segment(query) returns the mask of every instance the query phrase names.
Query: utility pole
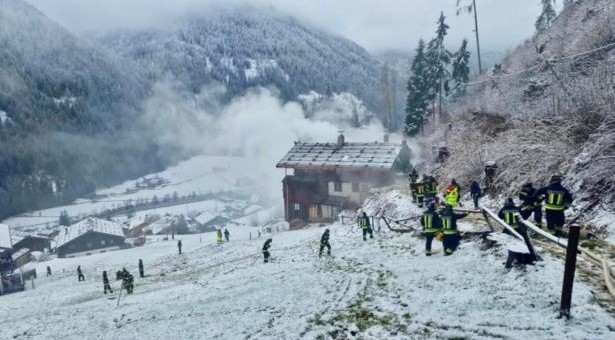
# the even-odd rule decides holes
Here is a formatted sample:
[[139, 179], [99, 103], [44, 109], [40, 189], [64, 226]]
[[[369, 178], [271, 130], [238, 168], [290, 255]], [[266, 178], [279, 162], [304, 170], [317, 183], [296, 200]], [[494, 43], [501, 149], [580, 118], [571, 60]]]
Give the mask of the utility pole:
[[480, 50], [479, 36], [478, 25], [477, 15], [476, 0], [473, 0], [473, 7], [475, 26], [475, 30], [477, 49], [477, 54], [479, 69], [479, 74], [482, 74], [482, 66]]

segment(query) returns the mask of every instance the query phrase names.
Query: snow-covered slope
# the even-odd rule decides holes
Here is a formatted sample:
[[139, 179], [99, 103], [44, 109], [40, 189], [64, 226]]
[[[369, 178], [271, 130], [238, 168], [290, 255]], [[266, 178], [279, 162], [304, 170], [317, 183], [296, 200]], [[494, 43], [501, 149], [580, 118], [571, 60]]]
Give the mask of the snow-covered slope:
[[[392, 234], [382, 230], [364, 243], [355, 225], [338, 224], [330, 225], [333, 256], [320, 258], [316, 255], [323, 227], [273, 234], [272, 263], [263, 264], [260, 248], [267, 235], [249, 241], [248, 229], [231, 230], [231, 241], [219, 247], [213, 245], [213, 233], [183, 237], [184, 255], [177, 255], [175, 242], [148, 243], [143, 247], [71, 259], [58, 259], [38, 264], [39, 274], [48, 264], [56, 274], [50, 279], [41, 278], [36, 281], [36, 289], [2, 297], [3, 332], [7, 337], [75, 339], [92, 338], [152, 339], [167, 338], [196, 339], [343, 339], [404, 339], [461, 338], [484, 339], [500, 338], [521, 339], [609, 339], [615, 330], [615, 320], [596, 305], [589, 288], [576, 281], [573, 299], [573, 320], [557, 319], [563, 264], [547, 255], [535, 266], [505, 270], [506, 249], [495, 247], [486, 250], [479, 239], [465, 241], [453, 256], [423, 256], [423, 240], [408, 234]], [[124, 265], [135, 274], [138, 257], [145, 262], [146, 278], [136, 278], [135, 293], [124, 297], [118, 308], [116, 299], [109, 300], [102, 294], [101, 270], [114, 271]], [[78, 264], [85, 270], [87, 282], [78, 283], [75, 271]], [[390, 198], [397, 204], [403, 201], [394, 195]], [[116, 293], [120, 283], [113, 282]]]
[[294, 19], [269, 8], [263, 9], [244, 5], [193, 13], [162, 30], [116, 33], [98, 39], [102, 44], [126, 58], [135, 62], [153, 81], [170, 77], [178, 79], [184, 88], [197, 94], [203, 86], [218, 82], [226, 86], [229, 98], [244, 92], [247, 88], [255, 86], [274, 86], [279, 89], [284, 100], [295, 100], [297, 95], [314, 90], [320, 93], [349, 92], [364, 101], [369, 109], [375, 112], [378, 108], [378, 93], [379, 61], [368, 54], [364, 49], [352, 42], [307, 26]]

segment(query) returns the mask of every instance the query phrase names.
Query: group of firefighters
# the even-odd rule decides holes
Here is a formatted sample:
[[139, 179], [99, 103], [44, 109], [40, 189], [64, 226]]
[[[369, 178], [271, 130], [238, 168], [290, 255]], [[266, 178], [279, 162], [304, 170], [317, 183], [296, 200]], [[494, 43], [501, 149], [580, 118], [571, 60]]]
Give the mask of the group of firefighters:
[[[450, 255], [455, 251], [459, 244], [460, 235], [457, 229], [457, 220], [468, 215], [464, 214], [457, 214], [453, 210], [460, 202], [460, 187], [453, 178], [443, 194], [444, 202], [439, 213], [436, 208], [441, 205], [435, 194], [434, 183], [437, 183], [432, 176], [426, 175], [421, 179], [411, 172], [409, 176], [412, 195], [421, 208], [424, 202], [428, 208], [423, 214], [420, 222], [426, 241], [425, 247], [427, 256], [431, 256], [431, 245], [434, 238], [442, 239], [444, 250], [444, 255]], [[515, 230], [519, 229], [519, 218], [528, 219], [533, 213], [535, 225], [542, 229], [542, 215], [543, 201], [545, 212], [548, 232], [557, 236], [563, 236], [563, 229], [565, 222], [565, 216], [564, 211], [569, 208], [573, 200], [572, 196], [568, 189], [562, 186], [560, 176], [554, 175], [550, 180], [548, 185], [540, 189], [536, 190], [531, 183], [525, 183], [519, 193], [519, 198], [522, 202], [520, 206], [516, 206], [512, 198], [507, 198], [498, 215], [502, 220]], [[481, 195], [481, 189], [477, 182], [472, 182], [470, 193], [474, 203], [474, 208], [478, 210], [478, 201]], [[428, 186], [423, 185], [428, 182]]]

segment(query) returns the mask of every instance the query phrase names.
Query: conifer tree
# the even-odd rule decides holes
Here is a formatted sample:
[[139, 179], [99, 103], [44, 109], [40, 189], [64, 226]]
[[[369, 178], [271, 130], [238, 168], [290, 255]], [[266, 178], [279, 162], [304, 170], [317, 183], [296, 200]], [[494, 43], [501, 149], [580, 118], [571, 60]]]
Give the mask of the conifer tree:
[[426, 121], [428, 103], [432, 99], [431, 92], [433, 86], [430, 77], [425, 52], [425, 42], [421, 39], [416, 50], [416, 54], [411, 65], [411, 74], [407, 86], [408, 94], [406, 102], [406, 108], [405, 131], [407, 135], [414, 136], [421, 132]]
[[468, 41], [464, 39], [461, 46], [458, 51], [453, 54], [452, 67], [452, 73], [451, 77], [454, 83], [454, 86], [452, 92], [455, 96], [461, 95], [465, 93], [465, 85], [469, 80], [469, 71], [470, 73], [469, 65], [470, 53], [467, 49]]
[[[444, 46], [444, 40], [450, 27], [446, 24], [444, 15], [442, 11], [437, 23], [438, 25], [436, 32], [436, 37], [430, 41], [427, 48], [426, 56], [430, 76], [429, 77], [432, 86], [433, 100], [439, 99], [439, 107], [441, 110], [443, 95], [448, 95], [448, 82], [450, 78], [450, 73], [448, 69], [451, 55]], [[435, 101], [432, 106], [435, 108]]]
[[554, 7], [554, 0], [541, 0], [542, 10], [540, 15], [536, 21], [535, 26], [538, 32], [541, 32], [549, 28], [556, 16], [556, 13]]

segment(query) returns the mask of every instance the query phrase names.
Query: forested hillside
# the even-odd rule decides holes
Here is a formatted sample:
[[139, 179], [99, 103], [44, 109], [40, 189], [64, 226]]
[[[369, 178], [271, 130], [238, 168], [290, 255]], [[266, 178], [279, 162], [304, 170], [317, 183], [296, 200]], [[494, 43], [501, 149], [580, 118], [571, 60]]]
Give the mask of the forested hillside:
[[363, 100], [368, 109], [374, 112], [379, 111], [379, 90], [380, 63], [354, 42], [305, 26], [296, 20], [271, 9], [267, 10], [248, 7], [220, 9], [204, 13], [196, 13], [178, 20], [171, 29], [118, 33], [102, 37], [98, 40], [106, 47], [129, 60], [135, 61], [143, 74], [153, 81], [170, 77], [179, 80], [179, 86], [198, 94], [201, 87], [216, 83], [224, 84], [227, 89], [226, 99], [245, 93], [247, 88], [255, 86], [273, 86], [279, 89], [282, 100], [296, 100], [297, 96], [313, 90], [322, 94], [348, 92]]
[[137, 112], [139, 103], [145, 96], [146, 87], [135, 77], [101, 50], [75, 37], [31, 6], [16, 0], [0, 0], [0, 118], [0, 216], [68, 201], [99, 186], [104, 185], [160, 167], [158, 157], [150, 157], [156, 146], [129, 132], [138, 120]]
[[448, 102], [448, 112], [454, 114], [449, 120], [455, 128], [447, 133], [442, 129], [436, 138], [447, 143], [452, 155], [439, 170], [441, 174], [468, 182], [481, 174], [484, 162], [490, 160], [497, 161], [500, 169], [495, 180], [496, 192], [513, 196], [525, 181], [544, 184], [552, 174], [564, 175], [564, 183], [576, 193], [576, 203], [582, 206], [592, 203], [594, 210], [613, 210], [612, 200], [615, 196], [615, 159], [612, 155], [615, 150], [615, 91], [613, 86], [615, 70], [615, 4], [607, 0], [567, 1], [562, 12], [523, 44], [517, 48], [500, 63], [490, 68], [488, 73], [467, 85], [467, 95]]

